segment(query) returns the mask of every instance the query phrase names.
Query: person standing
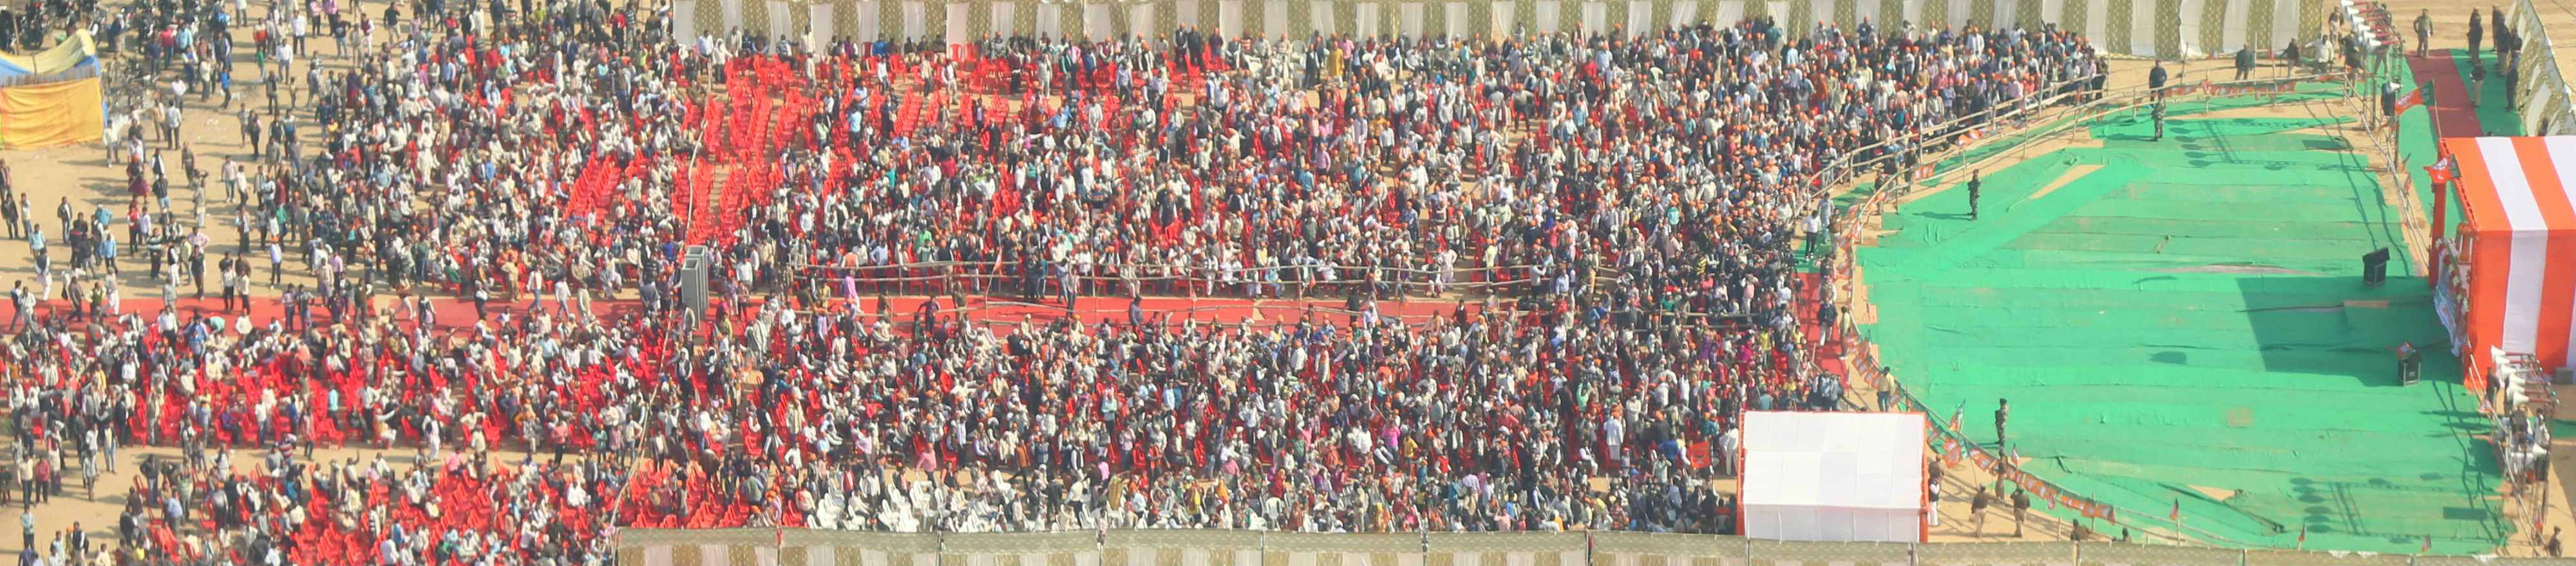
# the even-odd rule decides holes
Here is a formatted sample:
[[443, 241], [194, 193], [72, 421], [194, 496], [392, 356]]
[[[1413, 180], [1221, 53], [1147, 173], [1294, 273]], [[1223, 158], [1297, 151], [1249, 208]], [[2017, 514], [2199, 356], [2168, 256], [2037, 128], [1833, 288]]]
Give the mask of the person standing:
[[208, 240], [201, 230], [192, 230], [185, 247], [187, 258], [188, 274], [195, 291], [194, 298], [200, 299], [204, 297], [207, 277], [205, 255], [205, 250]]
[[1994, 413], [1994, 423], [1997, 440], [1996, 445], [1999, 451], [2006, 443], [2006, 427], [2009, 410], [2008, 399], [1998, 398], [1998, 407]]
[[2473, 8], [2471, 16], [2468, 21], [2467, 38], [2469, 46], [2468, 51], [2472, 59], [2472, 65], [2483, 65], [2483, 59], [2480, 47], [2485, 34], [2482, 15], [2478, 10]]
[[1979, 485], [1971, 501], [1972, 515], [1975, 519], [1975, 526], [1971, 536], [1981, 536], [1983, 531], [1983, 524], [1987, 518], [1984, 512], [1992, 503], [1993, 499], [1986, 486]]
[[168, 129], [167, 148], [178, 148], [183, 119], [179, 104], [163, 105], [163, 117]]
[[2483, 97], [2483, 84], [2487, 76], [2485, 66], [2473, 66], [2470, 68], [2471, 86], [2469, 100], [2473, 109], [2478, 107]]
[[[2489, 30], [2492, 48], [2497, 51], [2496, 65], [2503, 66], [2508, 64], [2507, 58], [2518, 46], [2514, 44], [2512, 32], [2506, 24], [2501, 8], [2491, 5], [2488, 14], [2490, 18]], [[2499, 69], [2499, 74], [2504, 70]]]
[[221, 278], [222, 303], [224, 312], [232, 312], [235, 298], [238, 292], [238, 277], [235, 273], [234, 266], [236, 260], [232, 257], [228, 256], [218, 260], [217, 268]]
[[2167, 112], [2167, 104], [2160, 99], [2151, 104], [2151, 119], [2153, 123], [2154, 133], [2151, 141], [2160, 141], [2165, 132], [2165, 119]]
[[2158, 100], [2164, 96], [2164, 87], [2169, 77], [2169, 72], [2164, 68], [2160, 60], [2155, 62], [2149, 73], [2148, 79], [2151, 92]]
[[23, 238], [20, 221], [22, 213], [20, 205], [22, 201], [17, 199], [0, 198], [0, 221], [7, 224], [6, 228], [10, 238]]
[[1978, 219], [1979, 202], [1981, 194], [1982, 183], [1981, 178], [1981, 171], [1972, 171], [1972, 178], [1967, 182], [1968, 209], [1969, 219], [1973, 221]]
[[490, 297], [480, 276], [468, 276], [465, 280], [466, 289], [471, 295], [479, 321], [488, 319], [488, 304]]
[[282, 281], [283, 250], [279, 243], [271, 241], [268, 246], [268, 255], [271, 262], [271, 269], [270, 286], [274, 288], [278, 287]]
[[2011, 498], [2016, 525], [2014, 536], [2019, 538], [2023, 535], [2027, 512], [2032, 502], [2026, 490], [2017, 485]]
[[2429, 15], [2429, 9], [2424, 9], [2413, 22], [2413, 29], [2418, 41], [2416, 48], [2416, 56], [2421, 57], [2426, 56], [2429, 51], [2430, 38], [2433, 32], [2433, 22]]
[[2245, 80], [2249, 79], [2257, 61], [2256, 56], [2250, 44], [2241, 48], [2235, 57], [2236, 80]]

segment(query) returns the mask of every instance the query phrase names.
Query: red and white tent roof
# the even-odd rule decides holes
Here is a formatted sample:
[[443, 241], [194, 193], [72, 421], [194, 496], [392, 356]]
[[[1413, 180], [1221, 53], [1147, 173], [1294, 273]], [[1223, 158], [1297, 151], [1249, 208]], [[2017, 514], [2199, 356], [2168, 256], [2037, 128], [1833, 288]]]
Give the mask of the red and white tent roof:
[[2448, 138], [2441, 149], [2456, 163], [2463, 261], [2471, 273], [2463, 328], [2479, 358], [2487, 347], [2534, 355], [2543, 366], [2564, 366], [2576, 342], [2570, 319], [2576, 319], [2576, 136]]

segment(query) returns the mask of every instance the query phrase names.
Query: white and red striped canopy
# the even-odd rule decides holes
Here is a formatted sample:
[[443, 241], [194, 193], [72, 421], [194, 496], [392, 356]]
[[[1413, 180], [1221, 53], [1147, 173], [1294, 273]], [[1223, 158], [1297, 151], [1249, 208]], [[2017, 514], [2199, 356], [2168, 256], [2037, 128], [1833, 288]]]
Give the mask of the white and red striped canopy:
[[2511, 353], [2530, 353], [2544, 367], [2565, 366], [2576, 347], [2576, 331], [2571, 331], [2571, 319], [2576, 319], [2576, 136], [2447, 138], [2442, 143], [2444, 152], [2456, 163], [2462, 261], [2469, 272], [2461, 331], [2466, 334], [2475, 359], [2490, 346]]

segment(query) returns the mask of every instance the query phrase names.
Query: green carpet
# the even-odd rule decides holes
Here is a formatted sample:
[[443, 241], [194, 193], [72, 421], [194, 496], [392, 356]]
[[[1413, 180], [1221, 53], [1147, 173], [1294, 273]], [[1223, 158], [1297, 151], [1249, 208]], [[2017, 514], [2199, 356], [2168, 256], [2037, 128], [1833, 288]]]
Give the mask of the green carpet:
[[[1967, 220], [1966, 191], [1948, 190], [1905, 205], [1885, 218], [1891, 234], [1858, 253], [1881, 323], [1869, 329], [1885, 364], [1942, 417], [1964, 402], [1970, 436], [1993, 447], [1992, 413], [2000, 397], [2013, 401], [2010, 441], [2032, 472], [2154, 525], [2179, 503], [2186, 525], [2244, 545], [2290, 547], [2305, 526], [2308, 549], [2414, 553], [2430, 535], [2435, 553], [2468, 554], [2497, 548], [2512, 531], [2493, 499], [2499, 468], [2474, 434], [2485, 430], [2448, 354], [2428, 356], [2421, 385], [2399, 387], [2390, 349], [2404, 342], [2439, 344], [2446, 340], [2403, 242], [2399, 211], [2387, 206], [2364, 161], [2337, 138], [2284, 132], [2346, 120], [2240, 119], [2171, 121], [2163, 141], [2150, 141], [2152, 124], [2116, 116], [2091, 126], [2106, 147], [2064, 150], [1985, 173], [1979, 221]], [[2380, 289], [2361, 285], [2358, 256], [2383, 246], [2393, 249], [2392, 280]], [[2102, 167], [2035, 199], [2030, 195], [2081, 164]]]

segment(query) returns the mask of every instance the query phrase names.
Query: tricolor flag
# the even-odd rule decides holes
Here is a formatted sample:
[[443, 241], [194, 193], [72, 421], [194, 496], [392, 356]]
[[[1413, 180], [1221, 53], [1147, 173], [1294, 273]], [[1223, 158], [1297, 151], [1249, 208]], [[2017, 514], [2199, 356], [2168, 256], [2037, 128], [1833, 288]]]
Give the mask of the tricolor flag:
[[2432, 538], [2428, 533], [2425, 537], [2423, 545], [2419, 550], [2419, 552], [2429, 552], [2432, 542]]
[[2169, 519], [2178, 522], [2180, 521], [2179, 506], [2179, 499], [2175, 498], [2173, 504], [2172, 509], [2169, 514]]

